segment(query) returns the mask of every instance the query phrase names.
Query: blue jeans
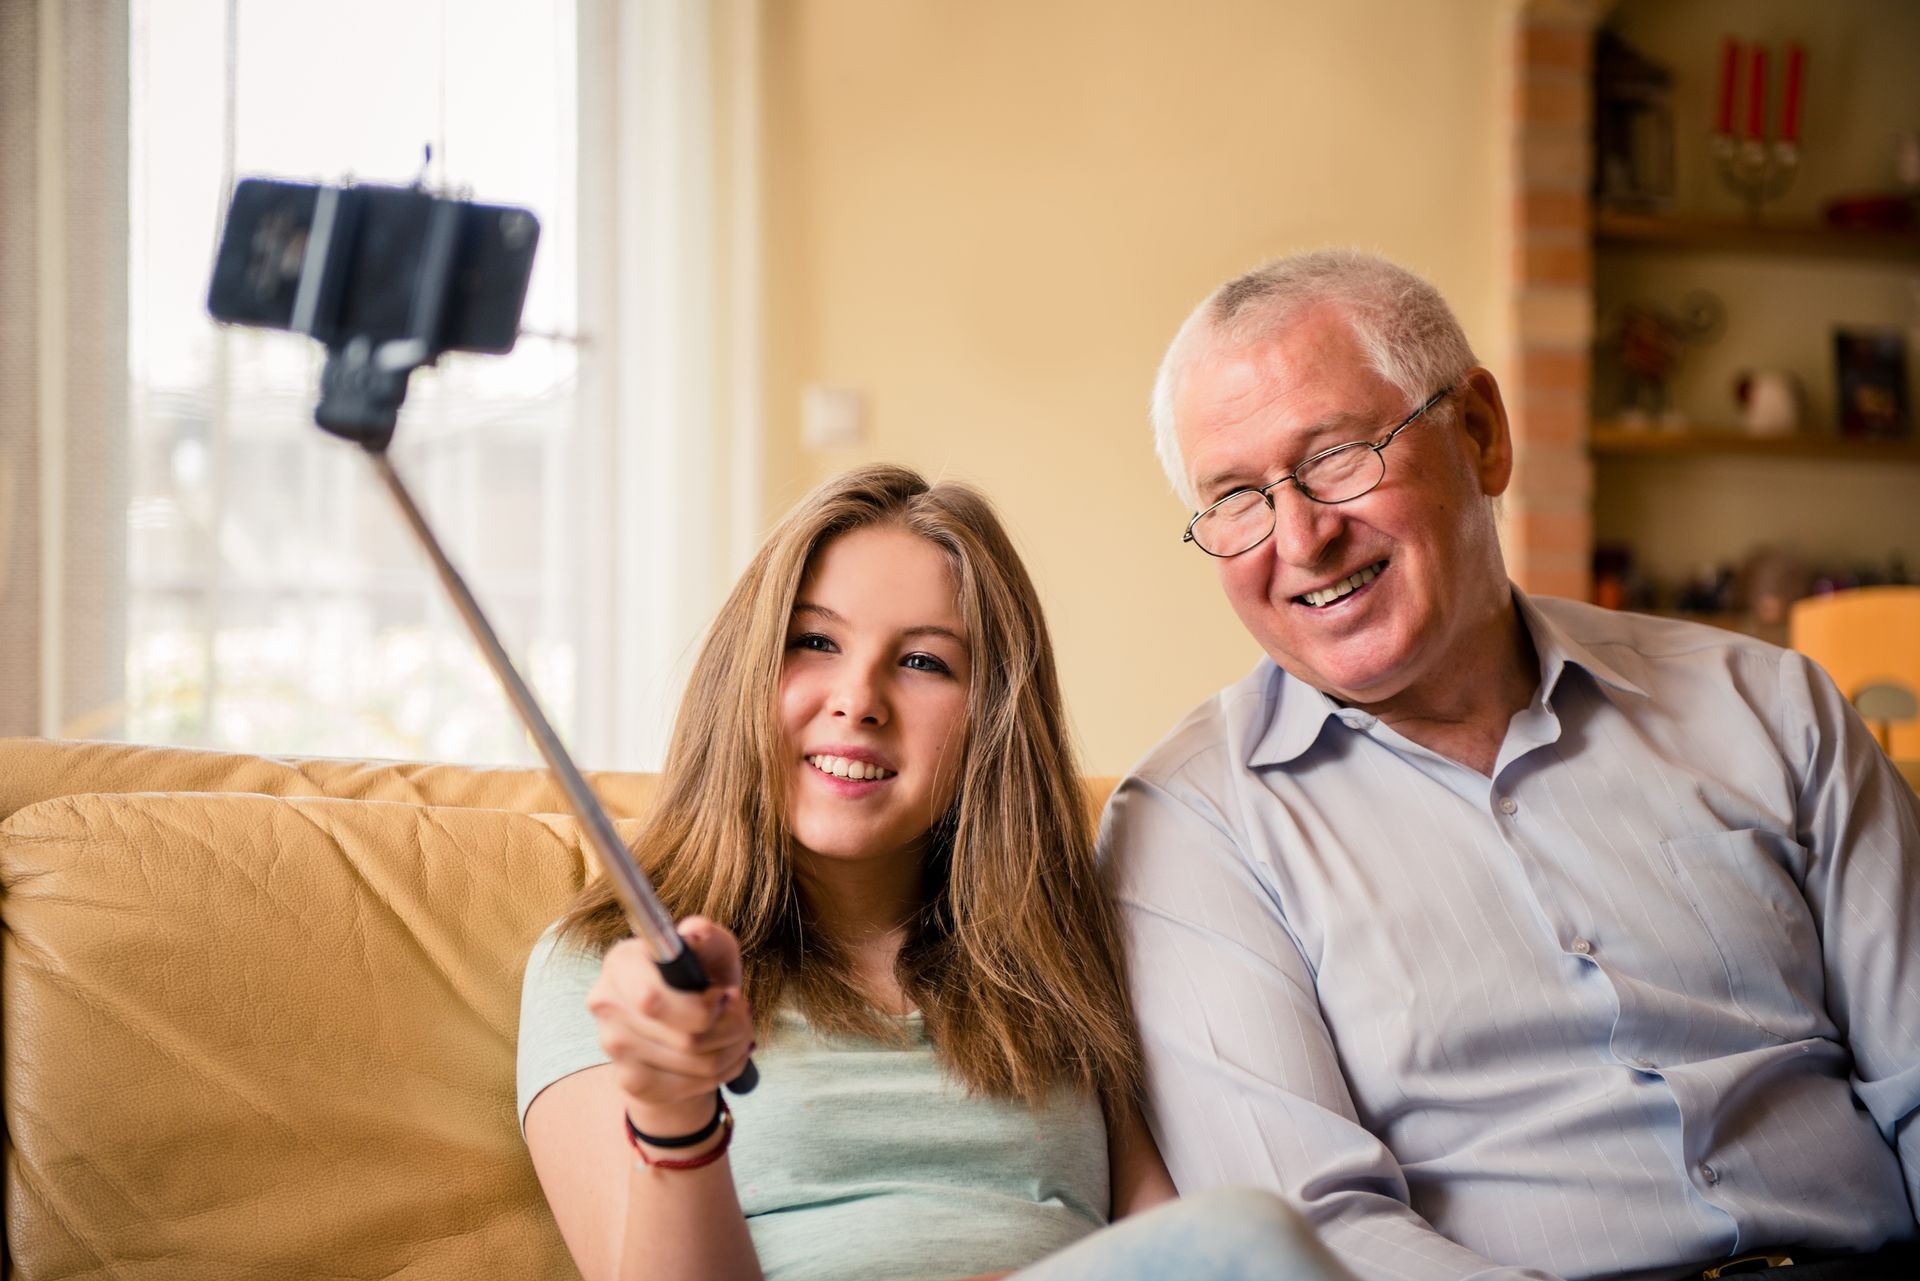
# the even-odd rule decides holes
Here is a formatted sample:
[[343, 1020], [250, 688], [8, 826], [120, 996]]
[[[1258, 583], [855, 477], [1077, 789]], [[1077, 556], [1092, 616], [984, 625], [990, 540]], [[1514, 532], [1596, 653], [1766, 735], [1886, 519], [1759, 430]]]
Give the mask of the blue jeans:
[[1277, 1196], [1249, 1189], [1225, 1188], [1193, 1194], [1120, 1221], [1012, 1275], [1011, 1281], [1307, 1281], [1353, 1281], [1351, 1274], [1335, 1262], [1303, 1219]]

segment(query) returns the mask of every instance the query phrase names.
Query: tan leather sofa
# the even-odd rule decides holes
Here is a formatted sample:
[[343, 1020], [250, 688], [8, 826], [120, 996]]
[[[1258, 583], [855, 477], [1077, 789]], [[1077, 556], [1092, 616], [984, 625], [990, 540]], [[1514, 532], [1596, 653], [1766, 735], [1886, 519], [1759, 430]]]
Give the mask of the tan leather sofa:
[[[549, 1217], [517, 1131], [513, 1076], [520, 972], [531, 943], [582, 884], [589, 864], [558, 789], [542, 771], [248, 756], [119, 744], [0, 739], [0, 1085], [4, 1086], [6, 1275], [26, 1281], [222, 1281], [229, 1278], [564, 1278], [576, 1275]], [[600, 774], [593, 781], [620, 826], [630, 832], [652, 794], [651, 776]], [[1111, 780], [1090, 783], [1090, 803], [1103, 802]]]

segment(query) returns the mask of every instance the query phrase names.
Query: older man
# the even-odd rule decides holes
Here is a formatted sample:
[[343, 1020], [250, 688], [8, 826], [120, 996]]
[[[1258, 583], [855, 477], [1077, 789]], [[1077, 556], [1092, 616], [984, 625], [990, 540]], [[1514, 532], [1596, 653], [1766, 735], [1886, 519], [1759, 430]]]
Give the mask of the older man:
[[1267, 660], [1189, 715], [1116, 791], [1101, 834], [1128, 914], [1155, 1135], [1182, 1190], [1243, 1182], [1280, 1190], [1302, 1205], [1330, 1245], [1364, 1278], [1683, 1276], [1743, 1255], [1790, 1256], [1800, 1265], [1836, 1254], [1849, 1278], [1914, 1268], [1920, 1163], [1920, 805], [1822, 671], [1802, 657], [1728, 632], [1522, 595], [1506, 577], [1493, 507], [1513, 468], [1501, 391], [1430, 284], [1376, 257], [1325, 252], [1281, 261], [1222, 286], [1187, 319], [1164, 361], [1153, 401], [1159, 454], [1196, 514], [1186, 529]]

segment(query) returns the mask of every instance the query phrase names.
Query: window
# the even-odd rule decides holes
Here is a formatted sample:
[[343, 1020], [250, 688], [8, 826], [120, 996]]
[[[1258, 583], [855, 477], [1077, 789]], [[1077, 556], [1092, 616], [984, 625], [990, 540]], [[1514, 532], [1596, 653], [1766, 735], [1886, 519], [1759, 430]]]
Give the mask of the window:
[[[320, 349], [295, 335], [217, 327], [204, 316], [207, 267], [234, 178], [254, 174], [321, 180], [411, 181], [432, 146], [432, 181], [535, 209], [544, 230], [523, 324], [548, 336], [575, 330], [575, 81], [572, 0], [466, 0], [444, 3], [136, 0], [131, 10], [129, 329], [130, 392], [126, 736], [259, 751], [491, 760], [527, 759], [529, 750], [498, 689], [358, 452], [312, 425]], [[393, 456], [563, 734], [572, 716], [576, 539], [561, 490], [577, 425], [574, 346], [535, 335], [506, 359], [452, 356], [414, 377]]]
[[[430, 184], [535, 210], [543, 231], [518, 348], [507, 358], [453, 355], [414, 376], [391, 455], [555, 725], [587, 766], [656, 767], [690, 650], [741, 554], [741, 511], [753, 507], [753, 397], [717, 385], [713, 333], [749, 328], [713, 291], [722, 251], [751, 242], [751, 187], [733, 178], [740, 212], [716, 239], [708, 3], [684, 0], [637, 6], [591, 0], [129, 0], [126, 662], [124, 706], [78, 731], [258, 752], [501, 761], [537, 760], [505, 699], [359, 451], [312, 425], [321, 351], [302, 336], [214, 326], [203, 303], [225, 198], [239, 176], [405, 183], [424, 173]], [[752, 386], [751, 350], [723, 362], [738, 389]], [[734, 18], [721, 25], [736, 44], [756, 34]]]

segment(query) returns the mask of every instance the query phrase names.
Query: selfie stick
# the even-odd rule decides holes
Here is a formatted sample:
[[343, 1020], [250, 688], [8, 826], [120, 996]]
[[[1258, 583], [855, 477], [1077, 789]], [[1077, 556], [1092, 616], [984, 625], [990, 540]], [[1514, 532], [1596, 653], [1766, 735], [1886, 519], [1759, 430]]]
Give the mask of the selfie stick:
[[[539, 232], [531, 211], [434, 196], [417, 183], [414, 188], [336, 187], [247, 178], [234, 189], [209, 291], [208, 309], [219, 320], [309, 334], [327, 348], [315, 418], [320, 428], [364, 447], [570, 803], [637, 936], [644, 940], [667, 985], [679, 991], [701, 992], [711, 985], [697, 954], [688, 946], [519, 675], [467, 586], [454, 568], [386, 455], [411, 373], [450, 349], [502, 354], [512, 349]], [[728, 1088], [742, 1095], [758, 1084], [750, 1059]], [[405, 265], [392, 261], [398, 250], [411, 248], [415, 257]], [[405, 327], [374, 340], [401, 313]]]

